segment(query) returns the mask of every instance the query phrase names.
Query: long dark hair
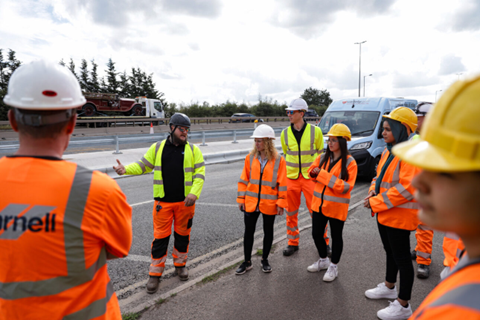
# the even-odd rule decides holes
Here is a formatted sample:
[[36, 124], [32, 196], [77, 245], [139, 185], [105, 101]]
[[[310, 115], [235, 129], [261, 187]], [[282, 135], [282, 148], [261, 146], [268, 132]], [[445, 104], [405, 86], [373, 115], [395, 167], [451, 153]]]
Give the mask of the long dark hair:
[[[349, 179], [349, 176], [347, 168], [347, 157], [349, 154], [349, 152], [347, 148], [347, 142], [345, 138], [341, 137], [336, 137], [338, 140], [340, 148], [341, 154], [341, 173], [339, 178], [345, 181]], [[327, 146], [325, 154], [319, 165], [319, 168], [322, 168], [322, 165], [326, 170], [327, 160], [333, 157], [333, 152], [331, 152], [328, 146]]]

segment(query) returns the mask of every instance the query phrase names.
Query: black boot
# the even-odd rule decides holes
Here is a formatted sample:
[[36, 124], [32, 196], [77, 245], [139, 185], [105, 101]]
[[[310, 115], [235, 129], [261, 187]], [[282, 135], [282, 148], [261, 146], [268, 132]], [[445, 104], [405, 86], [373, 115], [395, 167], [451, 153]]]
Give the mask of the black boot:
[[297, 246], [289, 245], [284, 249], [283, 254], [285, 256], [290, 256], [294, 254], [295, 252], [299, 250], [299, 247]]

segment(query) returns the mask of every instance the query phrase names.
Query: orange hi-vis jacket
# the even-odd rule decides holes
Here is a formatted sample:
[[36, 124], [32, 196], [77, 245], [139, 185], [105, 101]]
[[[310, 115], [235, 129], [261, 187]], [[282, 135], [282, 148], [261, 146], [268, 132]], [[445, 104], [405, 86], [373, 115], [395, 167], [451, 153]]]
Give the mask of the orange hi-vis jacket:
[[[377, 213], [378, 222], [385, 226], [412, 231], [416, 229], [419, 223], [417, 215], [419, 208], [418, 204], [414, 199], [415, 188], [411, 184], [412, 180], [421, 170], [404, 162], [400, 161], [398, 157], [394, 157], [385, 173], [380, 186], [380, 194], [370, 198], [369, 202], [372, 210], [372, 214]], [[377, 168], [377, 177], [374, 178], [368, 192], [375, 191], [375, 186], [376, 180], [387, 160], [390, 153], [386, 148], [382, 154], [381, 159]]]
[[245, 203], [245, 212], [255, 212], [257, 205], [260, 212], [269, 215], [277, 215], [277, 207], [286, 208], [287, 204], [287, 192], [286, 163], [283, 157], [278, 154], [276, 159], [268, 161], [264, 168], [263, 174], [261, 171], [261, 165], [259, 159], [250, 154], [245, 157], [245, 164], [238, 184], [237, 203]]
[[459, 262], [458, 268], [438, 284], [425, 299], [409, 319], [422, 320], [432, 319], [433, 320], [443, 320], [460, 319], [465, 320], [476, 319], [480, 319], [480, 259], [466, 263], [464, 266], [459, 266], [464, 262], [463, 259]]
[[0, 319], [121, 319], [120, 308], [108, 274], [106, 260], [115, 257], [125, 257], [129, 251], [132, 239], [131, 210], [122, 191], [115, 181], [99, 171], [91, 171], [68, 161], [30, 157], [3, 157], [0, 161]]
[[464, 253], [465, 247], [463, 242], [459, 236], [454, 233], [448, 232], [444, 235], [443, 245], [442, 245], [445, 258], [444, 261], [444, 266], [451, 268], [455, 267]]
[[[349, 176], [348, 181], [340, 180], [342, 161], [341, 159], [335, 164], [329, 172], [324, 169], [329, 167], [331, 159], [326, 160], [326, 167], [322, 168], [315, 179], [313, 176], [312, 179], [316, 180], [312, 203], [312, 210], [317, 212], [321, 211], [325, 216], [343, 221], [347, 218], [351, 192], [354, 186], [357, 174], [357, 165], [353, 157], [349, 155], [347, 157], [347, 169]], [[318, 156], [308, 171], [309, 172], [319, 165], [325, 154]]]

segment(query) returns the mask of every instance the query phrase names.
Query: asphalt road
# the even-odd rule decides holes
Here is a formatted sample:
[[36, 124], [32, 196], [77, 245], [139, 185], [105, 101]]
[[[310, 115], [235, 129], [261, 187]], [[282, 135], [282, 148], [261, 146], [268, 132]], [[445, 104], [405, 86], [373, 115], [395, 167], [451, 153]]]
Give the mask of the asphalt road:
[[[142, 315], [142, 319], [258, 319], [262, 318], [289, 319], [375, 319], [376, 312], [389, 304], [384, 300], [367, 300], [363, 291], [374, 287], [385, 278], [385, 257], [375, 220], [361, 203], [366, 194], [370, 183], [359, 178], [352, 192], [349, 215], [344, 228], [344, 249], [340, 265], [339, 278], [330, 284], [322, 281], [323, 273], [313, 274], [306, 272], [306, 267], [319, 258], [311, 238], [310, 220], [303, 197], [300, 212], [301, 227], [300, 251], [292, 257], [284, 258], [281, 252], [287, 241], [280, 239], [273, 249], [269, 259], [274, 271], [267, 276], [259, 270], [260, 257], [253, 256], [254, 269], [244, 276], [235, 276], [233, 269], [227, 272], [218, 279], [177, 292], [175, 288], [185, 284], [172, 274], [171, 252], [173, 245], [173, 236], [170, 245], [166, 271], [157, 294], [149, 295], [145, 293], [145, 284], [147, 279], [152, 236], [152, 175], [118, 179], [117, 181], [133, 207], [133, 244], [128, 258], [109, 262], [109, 272], [122, 307], [122, 312], [137, 311], [132, 305], [138, 304], [144, 311], [148, 305], [152, 306]], [[212, 263], [222, 269], [225, 265], [220, 260], [222, 256], [235, 255], [231, 258], [242, 259], [243, 217], [235, 202], [237, 183], [244, 162], [230, 164], [212, 165], [206, 167], [206, 180], [201, 197], [198, 201], [192, 229], [188, 266], [189, 270], [200, 269]], [[443, 234], [435, 232], [430, 279], [424, 280], [415, 279], [411, 303], [414, 310], [438, 282], [442, 266], [443, 256], [441, 247]], [[276, 217], [275, 240], [285, 235], [285, 215]], [[261, 247], [261, 238], [256, 238], [254, 248]], [[413, 231], [411, 237], [412, 249], [416, 243]], [[262, 224], [260, 220], [257, 224], [257, 230], [261, 234]], [[200, 279], [206, 276], [196, 274]], [[160, 305], [159, 301], [166, 301]]]
[[[244, 230], [243, 215], [238, 209], [236, 202], [237, 183], [243, 167], [243, 161], [229, 164], [210, 165], [206, 167], [206, 181], [200, 198], [197, 202], [195, 215], [193, 222], [189, 252], [189, 260], [205, 255], [217, 249], [242, 239]], [[109, 262], [109, 270], [115, 290], [124, 288], [136, 282], [147, 279], [151, 244], [153, 237], [152, 208], [153, 208], [152, 183], [153, 175], [146, 175], [117, 179], [118, 183], [126, 195], [129, 203], [133, 208], [133, 242], [129, 257]], [[356, 185], [353, 192], [355, 196], [352, 203], [365, 196], [368, 183], [360, 180]], [[167, 268], [172, 268], [171, 257], [171, 252], [173, 248], [173, 234], [169, 246], [169, 254], [167, 262]], [[277, 229], [285, 226], [285, 215], [276, 217]], [[305, 202], [303, 198], [300, 212], [306, 210]], [[243, 244], [239, 243], [229, 249], [236, 248]], [[356, 194], [359, 189], [364, 189], [363, 193]], [[261, 229], [261, 223], [257, 223], [257, 230]]]

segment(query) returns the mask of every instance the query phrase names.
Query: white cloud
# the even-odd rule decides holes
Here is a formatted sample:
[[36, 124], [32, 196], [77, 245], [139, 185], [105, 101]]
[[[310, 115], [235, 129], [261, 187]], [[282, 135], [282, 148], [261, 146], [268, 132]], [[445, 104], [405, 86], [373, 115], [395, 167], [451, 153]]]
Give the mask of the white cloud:
[[365, 79], [367, 96], [403, 96], [433, 101], [436, 91], [445, 89], [454, 81], [480, 71], [480, 63], [476, 49], [480, 44], [479, 5], [474, 1], [453, 2], [444, 0], [361, 1], [343, 0], [336, 1], [250, 0], [238, 1], [134, 0], [37, 0], [2, 0], [0, 4], [0, 28], [1, 48], [15, 50], [19, 59], [24, 62], [43, 57], [68, 61], [71, 57], [79, 67], [81, 59], [95, 59], [101, 76], [110, 57], [116, 64], [117, 70], [130, 72], [131, 68], [140, 68], [148, 74], [153, 73], [158, 89], [164, 92], [167, 100], [173, 102], [207, 101], [211, 103], [221, 103], [226, 101], [255, 102], [259, 95], [283, 102], [299, 96], [308, 87], [327, 89], [335, 99], [358, 95], [359, 64], [359, 46], [353, 43], [368, 40], [362, 46], [361, 94], [363, 94], [364, 75], [373, 74]]

